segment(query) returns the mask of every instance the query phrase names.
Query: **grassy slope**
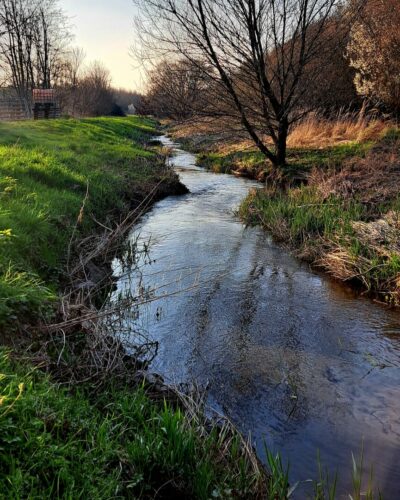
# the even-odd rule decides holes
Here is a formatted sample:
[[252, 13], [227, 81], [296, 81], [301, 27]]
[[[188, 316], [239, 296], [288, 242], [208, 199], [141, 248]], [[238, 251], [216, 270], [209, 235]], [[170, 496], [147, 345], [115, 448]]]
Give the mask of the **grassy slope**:
[[[21, 498], [152, 498], [157, 494], [164, 498], [226, 496], [251, 497], [265, 478], [253, 473], [251, 464], [240, 451], [238, 435], [227, 441], [216, 428], [207, 434], [185, 413], [162, 402], [153, 402], [142, 388], [110, 380], [108, 385], [95, 393], [90, 385], [63, 388], [29, 365], [11, 361], [8, 354], [0, 346], [0, 499]], [[65, 263], [68, 244], [76, 223], [88, 185], [89, 195], [78, 230], [83, 237], [94, 229], [92, 215], [101, 222], [113, 221], [137, 203], [163, 179], [166, 190], [176, 187], [177, 177], [165, 170], [164, 162], [144, 146], [155, 130], [153, 121], [139, 118], [100, 119], [65, 120], [0, 124], [0, 200], [0, 325], [8, 331], [13, 329], [12, 320], [24, 321], [44, 311], [55, 297]]]
[[16, 318], [37, 313], [54, 295], [65, 260], [69, 240], [77, 219], [88, 184], [89, 195], [80, 229], [84, 233], [89, 231], [93, 222], [86, 214], [90, 213], [103, 223], [110, 213], [116, 214], [150, 191], [165, 173], [163, 165], [144, 145], [149, 135], [154, 133], [154, 123], [150, 120], [139, 118], [97, 118], [99, 119], [0, 123], [0, 326]]

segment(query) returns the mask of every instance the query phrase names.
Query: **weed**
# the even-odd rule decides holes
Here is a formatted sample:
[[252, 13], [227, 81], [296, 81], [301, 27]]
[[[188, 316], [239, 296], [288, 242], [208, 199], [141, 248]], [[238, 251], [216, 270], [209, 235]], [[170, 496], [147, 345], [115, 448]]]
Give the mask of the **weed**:
[[166, 402], [156, 403], [150, 399], [143, 386], [129, 387], [110, 381], [103, 391], [94, 395], [90, 386], [82, 386], [72, 391], [55, 384], [37, 370], [13, 362], [5, 351], [0, 350], [0, 498], [136, 498], [173, 497], [206, 499], [213, 497], [257, 498], [262, 479], [253, 472], [250, 464], [243, 459], [236, 438], [222, 446], [222, 436], [217, 427], [208, 435], [201, 431], [197, 422]]

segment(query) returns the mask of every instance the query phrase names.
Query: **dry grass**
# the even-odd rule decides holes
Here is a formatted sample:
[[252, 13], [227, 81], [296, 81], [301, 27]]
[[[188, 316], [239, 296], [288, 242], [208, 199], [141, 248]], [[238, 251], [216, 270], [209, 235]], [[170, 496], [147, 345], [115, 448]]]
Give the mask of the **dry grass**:
[[[320, 149], [348, 142], [365, 142], [378, 140], [393, 125], [387, 121], [372, 114], [367, 114], [363, 108], [360, 112], [338, 112], [336, 116], [328, 118], [324, 117], [318, 113], [311, 113], [291, 130], [288, 139], [288, 148], [313, 148]], [[235, 152], [255, 149], [254, 144], [240, 127], [222, 118], [195, 118], [184, 122], [168, 124], [170, 133], [176, 140], [190, 143], [194, 150], [205, 152], [212, 151], [227, 155]], [[268, 137], [262, 137], [266, 143], [272, 144], [272, 140]]]
[[338, 280], [359, 282], [367, 292], [372, 291], [389, 303], [395, 305], [400, 305], [400, 275], [399, 271], [400, 253], [400, 216], [396, 202], [400, 191], [400, 140], [395, 132], [378, 142], [364, 158], [355, 158], [348, 161], [337, 171], [326, 172], [314, 169], [309, 178], [310, 185], [316, 188], [321, 199], [326, 201], [333, 197], [341, 199], [344, 204], [344, 208], [355, 200], [362, 203], [366, 210], [364, 219], [351, 222], [351, 231], [333, 240], [329, 239], [322, 249], [321, 255], [315, 262]]
[[247, 139], [247, 135], [243, 130], [241, 126], [236, 123], [232, 123], [228, 120], [220, 118], [201, 118], [197, 117], [183, 122], [169, 124], [165, 123], [168, 127], [168, 133], [176, 140], [185, 144], [186, 147], [190, 146], [194, 151], [219, 151], [223, 148], [246, 144], [253, 147], [253, 144]]
[[391, 139], [386, 138], [376, 144], [364, 158], [355, 158], [347, 161], [339, 171], [324, 172], [315, 168], [309, 176], [309, 184], [316, 186], [323, 199], [327, 199], [332, 195], [347, 200], [356, 198], [363, 203], [370, 205], [380, 204], [395, 199], [400, 191], [400, 139], [395, 136]]
[[320, 116], [316, 113], [310, 115], [296, 126], [291, 132], [288, 139], [288, 147], [305, 147], [322, 148], [347, 142], [362, 142], [376, 140], [380, 138], [390, 126], [387, 122], [379, 118], [365, 114], [363, 110], [358, 113], [338, 113], [336, 117], [328, 119]]

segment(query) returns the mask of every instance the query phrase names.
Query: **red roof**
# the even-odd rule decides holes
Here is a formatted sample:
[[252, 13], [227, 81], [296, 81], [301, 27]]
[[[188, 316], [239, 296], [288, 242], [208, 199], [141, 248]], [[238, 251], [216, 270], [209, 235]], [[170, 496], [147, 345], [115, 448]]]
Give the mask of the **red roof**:
[[56, 98], [55, 91], [54, 89], [33, 89], [32, 93], [33, 95], [33, 100], [34, 102], [45, 103], [49, 103], [54, 102]]

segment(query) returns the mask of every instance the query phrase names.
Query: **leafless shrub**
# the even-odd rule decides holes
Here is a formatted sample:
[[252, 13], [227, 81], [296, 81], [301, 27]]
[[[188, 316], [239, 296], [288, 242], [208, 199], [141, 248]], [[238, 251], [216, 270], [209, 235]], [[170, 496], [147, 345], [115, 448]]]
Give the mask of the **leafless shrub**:
[[355, 84], [359, 94], [384, 104], [391, 110], [400, 112], [400, 82], [398, 77], [400, 70], [400, 35], [399, 31], [400, 15], [400, 6], [398, 0], [368, 0], [360, 16], [352, 27], [348, 51], [351, 62], [356, 71]]
[[200, 108], [204, 101], [202, 94], [206, 89], [205, 80], [205, 74], [199, 66], [195, 65], [184, 59], [173, 61], [164, 60], [159, 63], [149, 72], [147, 85], [146, 100], [149, 114], [153, 114], [158, 117], [165, 118], [171, 118], [175, 120], [184, 120], [194, 115]]

